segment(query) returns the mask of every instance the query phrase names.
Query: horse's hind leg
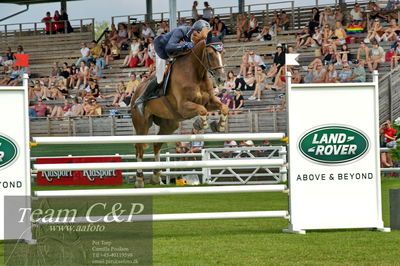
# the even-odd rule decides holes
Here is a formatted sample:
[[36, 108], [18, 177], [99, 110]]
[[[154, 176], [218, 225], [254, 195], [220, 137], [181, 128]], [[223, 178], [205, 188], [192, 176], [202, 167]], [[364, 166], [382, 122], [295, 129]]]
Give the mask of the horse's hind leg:
[[[135, 187], [138, 188], [143, 188], [144, 186], [144, 177], [143, 170], [141, 169], [136, 169], [136, 176]], [[143, 160], [144, 152], [144, 148], [145, 144], [135, 144], [136, 152], [136, 161], [138, 162], [142, 162]]]
[[[158, 135], [169, 135], [175, 132], [175, 130], [179, 128], [179, 122], [175, 120], [171, 120], [161, 119], [160, 120], [157, 124], [160, 126], [160, 131], [159, 129]], [[151, 181], [151, 183], [155, 185], [159, 185], [161, 181], [161, 169], [154, 169], [153, 171], [153, 175]], [[154, 146], [155, 162], [160, 162], [160, 153], [163, 143], [155, 143]]]

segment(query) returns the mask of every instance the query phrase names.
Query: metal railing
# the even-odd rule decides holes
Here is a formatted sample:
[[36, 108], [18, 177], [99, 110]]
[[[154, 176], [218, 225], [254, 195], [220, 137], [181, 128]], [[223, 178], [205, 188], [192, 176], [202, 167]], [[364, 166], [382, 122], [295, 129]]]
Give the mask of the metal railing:
[[[33, 36], [46, 34], [46, 24], [51, 24], [48, 26], [52, 29], [53, 24], [56, 23], [64, 22], [64, 29], [67, 29], [68, 25], [68, 21], [59, 21], [55, 22], [53, 21], [47, 22], [38, 22], [15, 23], [11, 24], [0, 24], [0, 37], [3, 38], [12, 37]], [[74, 30], [74, 32], [92, 32], [94, 39], [95, 25], [95, 18], [84, 18], [82, 19], [73, 19], [69, 20], [71, 26]], [[50, 29], [49, 34], [54, 34]]]
[[[276, 5], [276, 9], [282, 9], [291, 10], [292, 17], [294, 17], [294, 11], [295, 1], [282, 1], [278, 2], [274, 2], [255, 4], [246, 5], [245, 9], [247, 13], [256, 12], [264, 12], [264, 14], [268, 15], [270, 10], [273, 10]], [[121, 22], [125, 23], [130, 22], [134, 20], [138, 22], [142, 22], [146, 21], [146, 14], [134, 14], [130, 15], [112, 16], [111, 19], [111, 23], [114, 24]], [[223, 7], [217, 7], [213, 8], [214, 14], [219, 16], [228, 17], [233, 21], [234, 17], [239, 11], [239, 6], [225, 6]], [[152, 14], [152, 21], [163, 21], [169, 19], [169, 12], [156, 12]], [[177, 12], [178, 14], [178, 20], [182, 17], [188, 18], [192, 18], [192, 10], [181, 10]]]

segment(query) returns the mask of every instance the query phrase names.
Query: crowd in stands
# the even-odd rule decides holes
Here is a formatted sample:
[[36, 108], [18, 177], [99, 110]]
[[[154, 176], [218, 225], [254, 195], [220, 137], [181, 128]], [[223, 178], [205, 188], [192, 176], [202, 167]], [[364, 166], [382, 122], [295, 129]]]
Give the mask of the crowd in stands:
[[[296, 32], [296, 41], [293, 45], [281, 44], [276, 45], [272, 63], [267, 65], [265, 56], [257, 53], [257, 49], [245, 50], [237, 74], [229, 70], [225, 85], [214, 89], [223, 104], [227, 105], [232, 113], [238, 113], [245, 108], [248, 100], [259, 100], [270, 91], [282, 91], [283, 96], [286, 83], [286, 71], [292, 72], [292, 83], [316, 83], [365, 82], [372, 71], [376, 70], [383, 62], [390, 62], [391, 68], [397, 67], [400, 56], [400, 28], [397, 24], [397, 9], [400, 5], [397, 1], [389, 0], [386, 7], [382, 7], [372, 2], [367, 5], [365, 10], [357, 3], [351, 10], [344, 12], [339, 8], [312, 9], [309, 22]], [[30, 100], [38, 103], [32, 106], [34, 112], [39, 104], [39, 100], [46, 101], [54, 99], [61, 100], [67, 99], [68, 103], [54, 107], [46, 106], [45, 116], [71, 116], [81, 112], [67, 110], [72, 100], [82, 102], [82, 109], [84, 114], [102, 114], [102, 108], [96, 103], [96, 99], [112, 99], [111, 107], [121, 107], [130, 106], [131, 97], [140, 81], [154, 71], [155, 61], [154, 38], [169, 31], [169, 26], [165, 20], [156, 24], [138, 23], [120, 23], [112, 25], [105, 38], [98, 44], [94, 39], [90, 44], [81, 42], [80, 57], [74, 64], [64, 63], [60, 66], [56, 61], [53, 65], [48, 76], [40, 78], [30, 87], [29, 94]], [[204, 8], [200, 15], [198, 2], [194, 0], [192, 8], [192, 17], [188, 19], [181, 17], [178, 22], [179, 26], [192, 25], [196, 20], [201, 18], [210, 22], [213, 35], [218, 36], [223, 40], [227, 34], [236, 34], [237, 42], [267, 42], [275, 39], [278, 34], [291, 28], [291, 19], [285, 11], [274, 11], [267, 24], [260, 20], [253, 14], [238, 14], [235, 27], [229, 30], [208, 2], [204, 2]], [[115, 93], [103, 94], [99, 85], [104, 77], [104, 71], [117, 59], [120, 68], [129, 68], [146, 67], [147, 72], [139, 77], [132, 73], [129, 78], [115, 85]], [[20, 45], [14, 53], [10, 47], [4, 57], [0, 57], [0, 64], [7, 76], [0, 81], [0, 85], [16, 85], [21, 82], [22, 74], [27, 71], [23, 68], [12, 66], [16, 53], [25, 53]], [[60, 12], [56, 11], [52, 18], [49, 11], [43, 21], [46, 25], [46, 34], [72, 32], [65, 9]], [[286, 66], [285, 55], [311, 50], [314, 56], [308, 65], [296, 66]], [[381, 42], [390, 42], [394, 44], [387, 51], [381, 46]], [[32, 116], [42, 116], [43, 102], [35, 115], [32, 110]], [[251, 96], [246, 100], [243, 95], [242, 91], [252, 91]], [[356, 38], [355, 33], [364, 33], [363, 38]], [[358, 48], [349, 48], [354, 43], [359, 43]], [[283, 100], [281, 105], [277, 110], [284, 110]]]

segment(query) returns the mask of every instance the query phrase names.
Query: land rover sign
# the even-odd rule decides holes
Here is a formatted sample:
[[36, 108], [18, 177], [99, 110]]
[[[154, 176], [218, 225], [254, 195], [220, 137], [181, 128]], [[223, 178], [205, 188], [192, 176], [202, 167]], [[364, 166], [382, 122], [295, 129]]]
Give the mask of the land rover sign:
[[370, 145], [367, 137], [361, 132], [353, 128], [342, 126], [335, 126], [325, 126], [314, 129], [308, 132], [300, 139], [298, 147], [301, 153], [307, 158], [318, 163], [331, 164], [338, 164], [353, 161], [363, 156], [368, 150]]
[[7, 137], [0, 135], [0, 170], [13, 162], [16, 158], [18, 154], [18, 150], [17, 146], [12, 140]]

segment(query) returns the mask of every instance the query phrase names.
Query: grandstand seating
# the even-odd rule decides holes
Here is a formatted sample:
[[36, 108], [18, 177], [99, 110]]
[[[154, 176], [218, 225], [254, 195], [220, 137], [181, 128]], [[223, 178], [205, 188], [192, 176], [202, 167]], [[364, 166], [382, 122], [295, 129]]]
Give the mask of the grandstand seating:
[[[47, 36], [17, 36], [0, 39], [0, 51], [4, 51], [7, 46], [15, 47], [20, 44], [24, 47], [25, 51], [30, 54], [30, 73], [33, 78], [47, 76], [51, 70], [51, 64], [56, 61], [60, 63], [65, 62], [70, 64], [75, 62], [80, 55], [80, 43], [92, 41], [93, 32], [79, 32], [77, 33]], [[238, 74], [242, 55], [245, 50], [253, 50], [264, 58], [264, 62], [271, 63], [275, 52], [275, 48], [278, 43], [291, 45], [295, 44], [295, 34], [298, 25], [303, 25], [310, 19], [311, 7], [306, 8], [296, 8], [293, 19], [295, 28], [282, 32], [273, 40], [265, 42], [256, 41], [245, 43], [238, 43], [234, 35], [226, 35], [225, 42], [227, 71], [232, 70]], [[252, 118], [248, 120], [247, 113], [230, 116], [231, 125], [229, 130], [234, 132], [263, 131], [283, 131], [286, 126], [286, 112], [265, 112], [270, 108], [281, 104], [283, 91], [265, 91], [261, 101], [245, 101], [246, 107], [252, 110]], [[105, 79], [99, 81], [101, 93], [106, 94], [114, 92], [116, 84], [120, 81], [129, 81], [128, 73], [133, 72], [139, 74], [148, 70], [142, 67], [131, 69], [120, 69], [123, 59], [110, 62], [110, 67], [104, 70]], [[72, 125], [64, 126], [62, 121], [51, 121], [47, 119], [34, 119], [32, 123], [32, 134], [37, 135], [54, 134], [82, 135], [87, 133], [82, 128], [85, 122], [80, 125], [77, 121], [74, 126], [83, 130], [74, 130]], [[97, 131], [92, 129], [93, 134], [100, 132], [110, 134], [130, 134], [132, 126], [126, 117], [129, 113], [129, 108], [119, 108], [121, 116], [120, 124], [116, 123], [116, 128], [112, 130]], [[304, 67], [315, 58], [313, 47], [297, 51], [301, 53], [300, 62]], [[387, 81], [381, 91], [382, 102], [386, 104], [380, 108], [384, 114], [381, 119], [387, 119], [387, 107], [388, 83]], [[90, 120], [93, 125], [109, 125], [114, 118], [98, 118]], [[98, 103], [103, 106], [103, 114], [108, 114], [108, 110], [116, 107], [105, 107], [112, 103], [112, 99], [99, 99]], [[234, 16], [220, 16], [231, 29], [236, 21]], [[390, 63], [382, 63], [379, 68], [380, 76], [390, 72]], [[261, 24], [266, 21], [265, 11], [254, 11]], [[358, 48], [358, 44], [349, 44], [350, 51], [354, 54]], [[387, 51], [392, 43], [388, 42], [381, 42], [381, 46]], [[61, 104], [61, 101], [47, 101], [48, 105]], [[246, 99], [253, 93], [245, 90], [243, 94]], [[365, 34], [355, 34], [358, 40], [365, 38]], [[189, 127], [190, 122], [184, 122], [182, 128]], [[129, 52], [122, 51], [121, 59]], [[254, 118], [254, 113], [259, 113], [258, 117]], [[292, 15], [291, 10], [287, 8], [289, 15]], [[270, 10], [270, 17], [274, 10]], [[59, 130], [52, 130], [53, 126]], [[126, 129], [119, 131], [119, 127]], [[305, 69], [301, 73], [305, 75]]]

